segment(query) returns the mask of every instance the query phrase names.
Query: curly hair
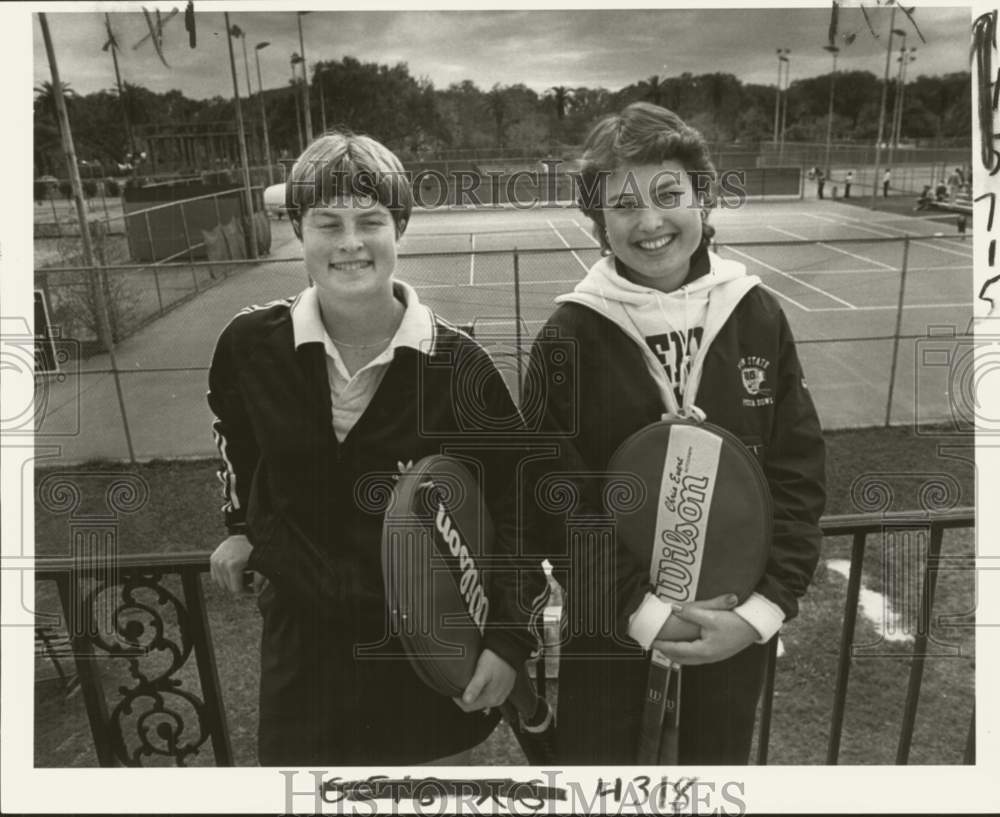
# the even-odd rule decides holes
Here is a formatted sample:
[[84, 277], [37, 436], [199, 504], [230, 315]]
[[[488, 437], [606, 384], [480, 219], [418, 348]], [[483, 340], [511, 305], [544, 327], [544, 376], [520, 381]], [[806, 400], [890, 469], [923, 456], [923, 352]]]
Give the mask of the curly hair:
[[711, 160], [709, 146], [700, 132], [687, 124], [675, 113], [662, 107], [644, 102], [635, 102], [618, 113], [605, 117], [592, 128], [586, 139], [577, 178], [577, 203], [581, 211], [593, 222], [595, 235], [606, 255], [611, 253], [606, 234], [603, 206], [604, 183], [608, 175], [628, 164], [659, 164], [670, 159], [680, 162], [691, 177], [696, 191], [700, 191], [703, 217], [703, 246], [710, 242], [716, 230], [707, 222], [708, 211], [716, 204], [716, 170]]
[[296, 235], [301, 239], [301, 220], [309, 208], [343, 201], [349, 197], [363, 198], [385, 206], [392, 213], [398, 239], [405, 231], [413, 206], [412, 186], [408, 175], [398, 157], [378, 141], [368, 136], [344, 130], [328, 132], [315, 139], [297, 159], [286, 182], [285, 204]]

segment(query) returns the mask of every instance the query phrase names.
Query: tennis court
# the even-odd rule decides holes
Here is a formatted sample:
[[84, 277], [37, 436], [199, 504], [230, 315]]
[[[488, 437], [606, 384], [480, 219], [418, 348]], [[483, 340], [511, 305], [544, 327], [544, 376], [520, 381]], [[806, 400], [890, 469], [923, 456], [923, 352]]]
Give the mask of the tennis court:
[[[972, 318], [973, 254], [971, 242], [939, 222], [875, 212], [837, 202], [798, 201], [785, 203], [756, 203], [737, 209], [719, 209], [713, 216], [718, 254], [744, 263], [780, 301], [795, 332], [811, 389], [826, 428], [883, 424], [892, 382], [891, 423], [906, 423], [950, 420], [974, 399], [951, 386], [957, 361], [972, 353], [965, 334]], [[570, 290], [601, 255], [584, 217], [572, 208], [416, 212], [401, 245], [398, 276], [415, 286], [423, 300], [450, 322], [473, 325], [478, 338], [494, 353], [513, 389], [517, 387], [517, 340], [523, 353], [552, 310], [554, 297]], [[218, 332], [240, 308], [293, 294], [306, 285], [300, 249], [286, 221], [274, 223], [275, 241], [270, 261], [244, 269], [119, 344], [116, 354], [137, 457], [212, 454], [204, 396], [207, 366]], [[60, 457], [74, 461], [92, 456], [127, 457], [111, 374], [81, 374], [47, 386], [47, 408], [37, 441], [60, 446]], [[83, 371], [107, 369], [106, 355], [83, 361]], [[519, 313], [515, 288], [515, 249], [519, 282]], [[904, 251], [904, 242], [886, 239], [912, 237]]]

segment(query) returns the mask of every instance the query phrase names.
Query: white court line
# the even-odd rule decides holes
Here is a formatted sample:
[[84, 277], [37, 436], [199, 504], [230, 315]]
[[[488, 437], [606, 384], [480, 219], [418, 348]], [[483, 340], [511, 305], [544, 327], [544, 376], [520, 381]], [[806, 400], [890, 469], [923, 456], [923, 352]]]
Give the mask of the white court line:
[[[876, 272], [892, 273], [899, 274], [899, 269], [892, 269], [884, 271], [870, 268], [850, 268], [846, 269], [822, 270], [813, 270], [803, 269], [798, 272], [799, 275], [821, 276], [826, 275], [872, 274]], [[908, 273], [971, 270], [972, 264], [964, 265], [957, 264], [955, 265], [920, 267], [908, 267]]]
[[589, 230], [587, 230], [582, 226], [574, 219], [572, 221], [575, 226], [591, 241], [597, 246], [600, 247], [600, 243], [593, 235]]
[[[852, 309], [857, 308], [848, 302], [831, 294], [820, 288], [798, 279], [793, 276], [754, 257], [733, 247], [729, 246], [727, 249], [752, 261], [777, 274], [796, 282], [805, 287], [811, 289], [828, 298], [844, 305]], [[795, 304], [806, 311], [814, 311], [813, 309], [807, 308], [797, 303]], [[793, 299], [785, 297], [790, 301]]]
[[[895, 268], [891, 266], [867, 257], [859, 255], [818, 240], [817, 245], [826, 249], [843, 254], [858, 260], [873, 264], [888, 270], [894, 270]], [[769, 225], [769, 229], [783, 234], [798, 240], [809, 241], [813, 240], [787, 230]]]
[[781, 292], [761, 282], [760, 286], [770, 292], [777, 297], [784, 299], [793, 304], [793, 305], [806, 312], [812, 312], [812, 309], [802, 304]]
[[[883, 231], [887, 229], [908, 236], [923, 237], [928, 234], [892, 226], [888, 224], [882, 224], [883, 230], [878, 230], [855, 223], [855, 219], [840, 220], [809, 213], [804, 213], [809, 217], [840, 226], [867, 232], [883, 237], [898, 237], [892, 233]], [[973, 256], [971, 252], [965, 253], [939, 246], [929, 242], [928, 246], [941, 252], [972, 260]], [[948, 241], [950, 246], [965, 246], [960, 244], [956, 244], [954, 239], [939, 238], [939, 240]]]
[[[903, 306], [903, 310], [912, 309], [929, 309], [971, 307], [973, 303], [969, 302], [952, 303], [908, 304]], [[853, 307], [854, 310], [861, 311], [877, 311], [898, 310], [898, 304], [882, 306], [871, 306]], [[840, 307], [825, 307], [823, 308], [816, 308], [810, 311], [817, 312], [836, 312], [851, 311]]]
[[[522, 281], [520, 285], [522, 287], [537, 285], [552, 285], [575, 284], [579, 283], [579, 279], [552, 279], [548, 280], [536, 280]], [[456, 288], [456, 284], [452, 283], [432, 283], [424, 284], [403, 278], [415, 288], [419, 290], [423, 289]], [[479, 283], [471, 285], [474, 288], [509, 288], [511, 285], [509, 281], [499, 282]]]
[[584, 270], [585, 272], [589, 272], [589, 268], [579, 257], [575, 251], [571, 249], [571, 246], [557, 229], [556, 229], [551, 220], [546, 220], [546, 222], [550, 228], [555, 233], [566, 248], [570, 249], [570, 253], [574, 257]]
[[[892, 233], [888, 233], [883, 230], [878, 230], [857, 224], [851, 223], [852, 219], [845, 218], [839, 219], [834, 218], [811, 213], [802, 213], [811, 218], [834, 224], [838, 226], [856, 229], [884, 237], [894, 237]], [[908, 235], [919, 235], [915, 231], [905, 230], [901, 228], [892, 227], [889, 225], [884, 225], [888, 228]]]
[[474, 279], [475, 253], [475, 232], [470, 233], [471, 248], [470, 257], [469, 282], [469, 286], [475, 286]]

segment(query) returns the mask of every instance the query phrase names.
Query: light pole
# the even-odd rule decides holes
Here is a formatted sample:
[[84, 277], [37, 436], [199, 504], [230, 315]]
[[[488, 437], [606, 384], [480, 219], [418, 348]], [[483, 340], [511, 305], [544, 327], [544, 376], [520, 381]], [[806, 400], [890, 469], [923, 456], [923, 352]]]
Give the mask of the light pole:
[[322, 78], [326, 72], [325, 68], [320, 66], [317, 71], [316, 79], [318, 84], [320, 104], [321, 114], [321, 124], [323, 133], [327, 133], [327, 125], [325, 105], [325, 96], [324, 83]]
[[128, 113], [128, 106], [124, 94], [117, 56], [118, 45], [111, 28], [109, 15], [105, 12], [105, 24], [109, 39], [102, 50], [106, 50], [110, 48], [112, 56], [119, 102], [121, 105], [129, 148], [129, 157], [127, 162], [132, 162], [136, 152], [135, 142]]
[[912, 47], [907, 50], [903, 51], [898, 59], [900, 63], [899, 74], [899, 84], [893, 135], [893, 142], [898, 150], [901, 140], [901, 128], [903, 116], [905, 100], [905, 90], [907, 78], [907, 68], [908, 64], [916, 59], [915, 53], [917, 47]]
[[834, 112], [835, 81], [837, 69], [837, 58], [839, 51], [839, 47], [832, 45], [828, 45], [823, 48], [832, 54], [833, 65], [830, 82], [828, 118], [826, 137], [825, 158], [824, 163], [826, 178], [830, 180], [830, 158], [832, 134], [832, 123]]
[[250, 259], [256, 259], [258, 255], [256, 226], [254, 218], [254, 214], [249, 164], [244, 125], [240, 100], [234, 54], [232, 44], [232, 30], [229, 23], [229, 14], [225, 11], [224, 16], [227, 33], [227, 42], [233, 86], [238, 138], [243, 173], [244, 189], [244, 205], [249, 228], [248, 245]]
[[888, 40], [880, 107], [880, 111], [875, 153], [875, 161], [873, 171], [873, 178], [871, 208], [875, 210], [879, 183], [878, 175], [881, 161], [881, 149], [884, 131], [889, 73], [893, 39], [896, 8], [894, 3], [891, 8], [890, 25], [890, 36]]
[[[247, 90], [248, 110], [248, 114], [250, 109], [249, 107], [252, 96], [252, 90], [246, 46], [246, 33], [238, 25], [234, 24], [231, 30], [232, 36], [241, 40], [245, 67], [245, 73]], [[253, 145], [252, 129], [250, 129], [251, 137], [249, 141], [251, 149]]]
[[297, 63], [303, 61], [299, 54], [293, 52], [290, 60], [292, 73], [293, 98], [295, 103], [296, 113], [296, 123], [298, 136], [299, 150], [300, 155], [304, 151], [305, 147], [303, 141], [303, 136], [298, 87], [299, 81], [295, 67]]
[[313, 139], [309, 94], [309, 85], [302, 27], [302, 17], [310, 12], [297, 12], [297, 17], [303, 77], [303, 101], [305, 125], [305, 130], [307, 143], [311, 143]]
[[269, 186], [274, 184], [273, 171], [268, 129], [262, 83], [259, 56], [260, 50], [269, 46], [269, 42], [265, 41], [257, 44], [255, 47], [255, 56], [258, 81], [259, 99], [264, 145], [264, 157], [267, 168], [268, 182]]
[[896, 123], [899, 110], [900, 96], [900, 85], [902, 78], [902, 57], [906, 52], [906, 31], [901, 29], [893, 29], [890, 34], [901, 37], [902, 43], [900, 50], [900, 56], [897, 60], [900, 64], [898, 69], [894, 91], [892, 113], [888, 143], [887, 165], [891, 167], [893, 162], [895, 148], [899, 145], [896, 144]]
[[790, 54], [790, 50], [785, 49], [785, 55], [779, 55], [779, 68], [784, 65], [785, 76], [784, 87], [782, 92], [781, 119], [779, 151], [779, 165], [783, 160], [783, 155], [785, 140], [786, 122], [787, 118], [788, 92], [790, 72], [790, 58], [786, 55]]
[[778, 76], [776, 90], [776, 95], [773, 144], [776, 148], [778, 144], [779, 134], [781, 99], [782, 69], [782, 60], [786, 58], [783, 55], [790, 53], [788, 49], [778, 48], [776, 50], [778, 57]]

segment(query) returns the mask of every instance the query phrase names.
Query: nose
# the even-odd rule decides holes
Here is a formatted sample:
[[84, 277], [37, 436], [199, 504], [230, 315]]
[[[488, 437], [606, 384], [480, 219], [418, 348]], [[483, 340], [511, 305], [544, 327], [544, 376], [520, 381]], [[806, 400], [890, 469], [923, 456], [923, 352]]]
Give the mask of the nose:
[[638, 220], [638, 229], [647, 232], [653, 232], [659, 229], [663, 223], [663, 215], [659, 208], [654, 205], [649, 204], [639, 209]]
[[360, 237], [353, 226], [346, 226], [343, 231], [339, 243], [339, 249], [346, 253], [355, 252], [362, 248], [362, 242]]

